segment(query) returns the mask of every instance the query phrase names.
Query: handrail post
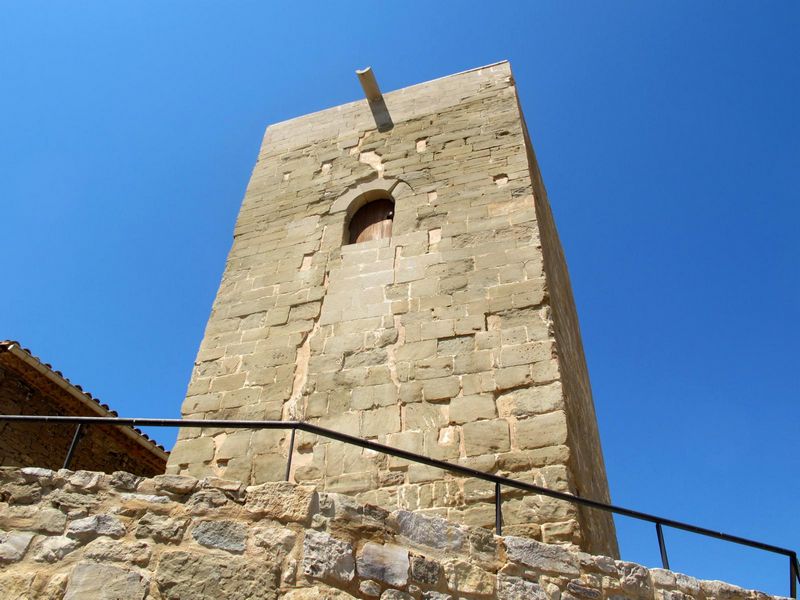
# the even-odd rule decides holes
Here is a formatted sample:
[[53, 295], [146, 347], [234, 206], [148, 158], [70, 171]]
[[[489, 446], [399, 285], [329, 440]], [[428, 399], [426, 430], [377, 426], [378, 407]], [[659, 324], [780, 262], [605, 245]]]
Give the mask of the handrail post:
[[800, 578], [800, 566], [796, 555], [789, 556], [790, 564], [790, 597], [796, 600], [797, 596], [797, 582]]
[[83, 424], [79, 423], [76, 428], [73, 437], [63, 464], [63, 469], [68, 469], [70, 463], [82, 433], [82, 425]]
[[501, 485], [498, 481], [495, 484], [495, 517], [496, 535], [501, 536], [502, 534], [502, 520], [501, 497]]
[[670, 569], [668, 557], [664, 538], [662, 526], [660, 522], [656, 522], [656, 529], [663, 568], [667, 570]]
[[285, 479], [288, 482], [290, 479], [293, 453], [295, 441], [296, 429], [292, 426], [290, 437], [286, 470]]

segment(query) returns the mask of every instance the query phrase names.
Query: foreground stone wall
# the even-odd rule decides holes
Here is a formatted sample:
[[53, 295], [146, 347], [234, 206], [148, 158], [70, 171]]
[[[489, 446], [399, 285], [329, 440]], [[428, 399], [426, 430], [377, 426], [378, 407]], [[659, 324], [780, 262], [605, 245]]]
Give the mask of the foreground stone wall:
[[[526, 137], [509, 63], [501, 63], [385, 94], [394, 128], [378, 132], [366, 101], [352, 103], [269, 127], [237, 221], [234, 241], [181, 413], [188, 418], [257, 419], [298, 419], [444, 460], [608, 502], [609, 497], [577, 322], [557, 236], [541, 230], [540, 220], [552, 229], [547, 202], [526, 151]], [[493, 526], [492, 484], [456, 479], [438, 470], [303, 434], [296, 447], [292, 479], [388, 508], [422, 511], [468, 525]], [[283, 479], [288, 451], [287, 432], [184, 428], [167, 464], [169, 473], [222, 477], [256, 483]], [[510, 494], [505, 501], [506, 531], [548, 542], [564, 542], [612, 556], [618, 553], [612, 520], [606, 513], [582, 516], [568, 503]], [[388, 195], [396, 202], [392, 238], [344, 245], [350, 215], [364, 202]]]
[[592, 555], [513, 536], [496, 537], [491, 532], [401, 510], [390, 512], [335, 493], [318, 493], [313, 487], [286, 483], [269, 483], [249, 487], [233, 481], [167, 475], [144, 479], [121, 471], [113, 474], [0, 468], [0, 597], [5, 599], [94, 600], [123, 598], [127, 600], [316, 599], [447, 600], [451, 598], [537, 600], [768, 600], [766, 595], [713, 581], [702, 581], [683, 575]]

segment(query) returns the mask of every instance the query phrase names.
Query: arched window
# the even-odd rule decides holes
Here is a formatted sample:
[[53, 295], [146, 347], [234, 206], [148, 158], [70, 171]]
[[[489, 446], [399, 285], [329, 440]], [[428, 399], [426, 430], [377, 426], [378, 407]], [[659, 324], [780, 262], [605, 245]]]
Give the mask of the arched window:
[[394, 202], [390, 199], [385, 198], [372, 201], [364, 205], [353, 215], [349, 225], [349, 244], [391, 237], [392, 231], [392, 222], [394, 214]]

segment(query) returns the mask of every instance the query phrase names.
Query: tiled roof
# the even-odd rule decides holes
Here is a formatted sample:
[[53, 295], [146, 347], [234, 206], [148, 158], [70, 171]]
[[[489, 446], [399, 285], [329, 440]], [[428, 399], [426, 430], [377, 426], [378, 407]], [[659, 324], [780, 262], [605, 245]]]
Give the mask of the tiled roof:
[[[42, 361], [27, 349], [22, 347], [17, 341], [9, 340], [0, 341], [0, 352], [10, 352], [26, 362], [32, 362], [52, 380], [54, 380], [75, 396], [79, 396], [83, 398], [86, 405], [97, 413], [97, 416], [112, 417], [117, 417], [118, 413], [78, 385], [73, 383], [60, 372], [56, 370], [49, 364]], [[153, 452], [165, 456], [167, 452], [164, 447], [153, 440], [146, 434], [136, 427], [124, 427], [134, 433], [140, 443]]]

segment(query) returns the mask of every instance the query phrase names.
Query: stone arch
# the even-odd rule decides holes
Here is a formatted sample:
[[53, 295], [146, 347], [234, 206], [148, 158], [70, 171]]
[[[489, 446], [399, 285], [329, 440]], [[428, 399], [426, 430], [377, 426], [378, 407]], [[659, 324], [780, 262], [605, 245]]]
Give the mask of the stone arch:
[[350, 244], [349, 226], [356, 213], [369, 203], [379, 200], [389, 200], [395, 205], [405, 197], [414, 192], [411, 186], [401, 179], [377, 179], [372, 181], [363, 183], [351, 189], [335, 200], [330, 209], [330, 214], [341, 214], [343, 224], [343, 244]]

